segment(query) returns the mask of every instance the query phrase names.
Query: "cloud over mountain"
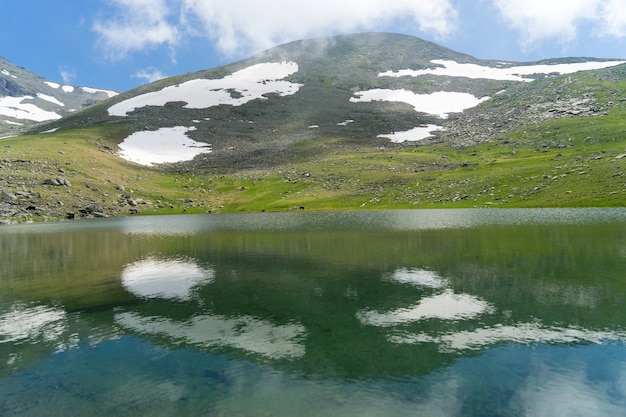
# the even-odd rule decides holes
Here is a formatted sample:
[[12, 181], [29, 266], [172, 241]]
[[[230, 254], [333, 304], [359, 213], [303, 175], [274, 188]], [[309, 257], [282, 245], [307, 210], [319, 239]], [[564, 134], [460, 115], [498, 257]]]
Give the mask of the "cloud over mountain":
[[[218, 50], [228, 57], [239, 56], [259, 51], [292, 40], [323, 35], [364, 31], [385, 31], [398, 25], [408, 28], [411, 33], [441, 39], [463, 31], [464, 19], [461, 0], [388, 0], [384, 2], [376, 0], [320, 0], [316, 2], [295, 2], [287, 0], [270, 0], [263, 2], [248, 0], [223, 1], [219, 0], [104, 0], [111, 8], [96, 19], [92, 27], [100, 39], [100, 45], [110, 59], [120, 59], [131, 53], [158, 47], [170, 48], [175, 62], [175, 50], [189, 38], [205, 38], [210, 40]], [[542, 0], [481, 0], [491, 6], [506, 25], [516, 32], [520, 44], [526, 49], [532, 49], [543, 43], [556, 41], [566, 47], [582, 37], [611, 38], [626, 38], [626, 0], [579, 0], [546, 2]]]
[[244, 0], [223, 1], [218, 0], [107, 0], [109, 5], [113, 6], [111, 14], [102, 16], [93, 23], [93, 30], [100, 36], [100, 44], [110, 58], [117, 59], [129, 53], [157, 46], [175, 47], [184, 36], [207, 37], [216, 43], [218, 49], [228, 56], [238, 53], [248, 53], [261, 50], [286, 41], [323, 34], [378, 29], [395, 21], [401, 20], [423, 32], [439, 37], [447, 36], [456, 29], [457, 11], [450, 0], [413, 1], [409, 0], [389, 0], [382, 2], [375, 0], [322, 0], [315, 2], [295, 2], [287, 0], [270, 0], [263, 2]]

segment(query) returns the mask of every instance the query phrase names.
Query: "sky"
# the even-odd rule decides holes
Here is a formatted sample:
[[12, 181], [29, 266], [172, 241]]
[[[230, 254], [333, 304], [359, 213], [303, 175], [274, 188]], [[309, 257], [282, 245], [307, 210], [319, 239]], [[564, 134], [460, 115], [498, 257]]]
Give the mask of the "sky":
[[295, 40], [341, 34], [377, 31], [413, 35], [478, 58], [525, 62], [558, 57], [626, 58], [626, 0], [262, 0], [0, 0], [0, 56], [53, 82], [112, 90], [121, 92], [158, 79], [228, 64], [274, 46]]

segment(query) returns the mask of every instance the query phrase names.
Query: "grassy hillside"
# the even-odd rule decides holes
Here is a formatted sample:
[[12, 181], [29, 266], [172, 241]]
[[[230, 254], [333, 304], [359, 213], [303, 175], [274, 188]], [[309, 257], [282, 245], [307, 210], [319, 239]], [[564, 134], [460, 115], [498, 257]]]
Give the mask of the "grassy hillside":
[[[0, 139], [0, 190], [17, 198], [12, 204], [5, 204], [3, 218], [15, 221], [60, 219], [73, 212], [78, 217], [92, 214], [85, 207], [96, 203], [104, 215], [234, 212], [309, 210], [334, 210], [466, 207], [553, 207], [624, 206], [626, 202], [626, 138], [626, 112], [614, 111], [604, 116], [572, 118], [553, 120], [507, 134], [504, 141], [457, 149], [441, 144], [424, 146], [412, 145], [359, 146], [355, 152], [350, 139], [334, 137], [299, 142], [287, 151], [295, 156], [291, 163], [249, 170], [207, 169], [193, 172], [173, 165], [151, 168], [130, 163], [115, 155], [116, 147], [126, 130], [123, 126], [99, 125], [55, 133]], [[46, 179], [65, 178], [70, 185], [47, 185]]]

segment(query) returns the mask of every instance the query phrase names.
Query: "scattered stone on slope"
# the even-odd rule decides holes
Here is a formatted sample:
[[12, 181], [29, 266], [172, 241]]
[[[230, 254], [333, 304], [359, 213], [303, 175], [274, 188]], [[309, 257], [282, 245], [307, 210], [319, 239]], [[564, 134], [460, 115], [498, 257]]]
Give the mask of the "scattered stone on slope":
[[99, 217], [107, 217], [104, 213], [104, 208], [98, 203], [92, 203], [79, 210], [84, 216]]
[[1, 201], [4, 203], [15, 204], [17, 204], [18, 199], [16, 195], [3, 191], [2, 192], [0, 200]]
[[44, 185], [59, 186], [66, 186], [70, 187], [71, 185], [70, 181], [65, 178], [59, 177], [57, 178], [49, 178], [44, 180], [43, 183]]

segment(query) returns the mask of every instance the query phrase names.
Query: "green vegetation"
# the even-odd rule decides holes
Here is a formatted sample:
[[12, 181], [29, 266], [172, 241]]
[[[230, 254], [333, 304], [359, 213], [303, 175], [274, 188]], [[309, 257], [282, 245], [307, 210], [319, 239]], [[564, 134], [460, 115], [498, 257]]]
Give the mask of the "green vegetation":
[[[500, 142], [458, 149], [439, 144], [425, 146], [388, 144], [384, 147], [350, 146], [350, 140], [336, 137], [297, 142], [287, 151], [307, 158], [295, 158], [292, 163], [248, 170], [204, 169], [196, 171], [182, 170], [173, 165], [150, 168], [127, 162], [116, 155], [115, 148], [126, 132], [125, 126], [99, 125], [40, 135], [24, 136], [0, 140], [1, 190], [10, 193], [28, 190], [37, 209], [25, 219], [34, 220], [60, 218], [91, 203], [101, 204], [105, 215], [124, 215], [135, 211], [146, 214], [282, 211], [299, 210], [344, 210], [367, 209], [495, 207], [598, 207], [623, 206], [626, 199], [626, 140], [624, 136], [626, 125], [623, 110], [604, 116], [557, 119], [513, 132]], [[45, 178], [64, 177], [72, 183], [69, 187], [44, 185]], [[136, 201], [137, 205], [128, 205], [129, 197]]]

